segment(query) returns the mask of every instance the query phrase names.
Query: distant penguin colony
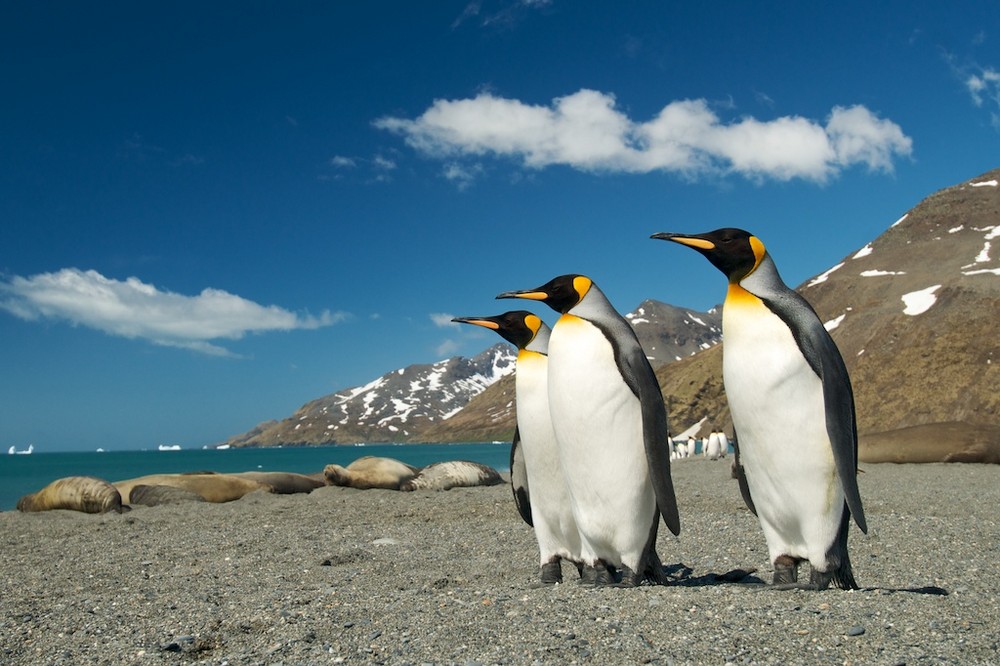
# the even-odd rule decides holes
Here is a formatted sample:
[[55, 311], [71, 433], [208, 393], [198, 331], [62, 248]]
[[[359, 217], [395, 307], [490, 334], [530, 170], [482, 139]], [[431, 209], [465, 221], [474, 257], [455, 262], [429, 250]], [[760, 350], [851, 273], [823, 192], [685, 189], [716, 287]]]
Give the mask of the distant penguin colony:
[[[700, 442], [686, 433], [674, 442], [668, 434], [666, 409], [657, 379], [633, 330], [591, 278], [578, 274], [561, 275], [534, 289], [503, 292], [496, 297], [542, 301], [560, 315], [552, 330], [536, 315], [523, 309], [489, 317], [459, 317], [453, 321], [492, 329], [517, 347], [516, 392], [517, 423], [511, 450], [511, 483], [516, 506], [525, 522], [534, 528], [539, 551], [539, 576], [542, 584], [562, 583], [561, 561], [575, 564], [583, 583], [629, 587], [646, 582], [661, 584], [667, 582], [656, 545], [660, 517], [675, 536], [680, 526], [669, 461], [693, 457], [698, 452], [711, 461], [726, 457], [733, 445], [733, 472], [745, 502], [760, 522], [774, 570], [772, 587], [783, 589], [857, 589], [847, 549], [850, 520], [868, 532], [857, 483], [857, 438], [852, 388], [842, 357], [810, 304], [783, 283], [769, 254], [758, 237], [737, 228], [698, 234], [657, 233], [651, 237], [685, 245], [699, 251], [729, 279], [723, 314], [723, 379], [734, 427], [733, 440], [716, 427]], [[805, 560], [810, 563], [809, 583], [799, 583], [798, 568]]]
[[[699, 251], [727, 277], [729, 284], [723, 310], [723, 379], [736, 433], [737, 472], [747, 505], [758, 517], [767, 543], [776, 586], [824, 590], [833, 582], [842, 589], [857, 589], [846, 547], [851, 517], [863, 532], [868, 532], [857, 483], [857, 438], [853, 394], [846, 368], [838, 349], [811, 306], [800, 295], [785, 285], [762, 241], [744, 230], [728, 228], [701, 234], [656, 233], [652, 237], [679, 243]], [[809, 583], [798, 582], [798, 566], [805, 561], [811, 563]]]

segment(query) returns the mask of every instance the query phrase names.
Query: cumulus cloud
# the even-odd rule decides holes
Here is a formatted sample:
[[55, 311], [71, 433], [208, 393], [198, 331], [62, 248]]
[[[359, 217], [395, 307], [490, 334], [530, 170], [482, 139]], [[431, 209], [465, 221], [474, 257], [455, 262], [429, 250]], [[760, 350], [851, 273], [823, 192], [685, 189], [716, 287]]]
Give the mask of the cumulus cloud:
[[45, 319], [63, 320], [114, 335], [132, 339], [139, 338], [161, 345], [184, 348], [214, 355], [233, 356], [228, 350], [209, 341], [218, 339], [241, 339], [245, 334], [318, 328], [331, 325], [346, 318], [347, 314], [324, 311], [319, 317], [297, 314], [276, 306], [263, 306], [222, 290], [207, 288], [194, 297], [161, 290], [134, 277], [121, 281], [105, 277], [98, 272], [68, 268], [52, 273], [44, 273], [28, 277], [16, 276], [0, 283], [0, 307], [18, 317], [30, 321]]
[[409, 146], [428, 156], [453, 162], [462, 157], [496, 156], [516, 160], [532, 170], [560, 164], [584, 171], [645, 173], [659, 171], [679, 173], [689, 177], [732, 172], [756, 179], [790, 180], [797, 178], [822, 182], [846, 168], [861, 164], [874, 171], [892, 172], [894, 159], [911, 155], [912, 142], [894, 122], [879, 118], [864, 106], [834, 107], [825, 124], [795, 115], [768, 120], [745, 117], [727, 123], [718, 117], [706, 100], [680, 100], [669, 103], [653, 118], [640, 122], [630, 118], [618, 108], [614, 95], [584, 89], [554, 100], [548, 105], [534, 105], [484, 92], [471, 99], [437, 100], [416, 119], [386, 116], [373, 122], [375, 127], [401, 135]]

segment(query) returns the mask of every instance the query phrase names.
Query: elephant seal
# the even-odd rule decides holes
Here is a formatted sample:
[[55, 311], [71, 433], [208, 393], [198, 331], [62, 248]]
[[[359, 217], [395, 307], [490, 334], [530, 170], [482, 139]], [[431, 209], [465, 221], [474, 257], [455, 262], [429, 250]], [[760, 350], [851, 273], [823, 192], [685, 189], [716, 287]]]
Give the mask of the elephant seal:
[[398, 490], [401, 484], [411, 480], [419, 470], [396, 459], [368, 456], [364, 456], [354, 461], [345, 468], [339, 465], [331, 464], [324, 467], [324, 475], [330, 485], [345, 486], [360, 489], [370, 489], [374, 488]]
[[251, 492], [262, 490], [273, 493], [272, 486], [257, 480], [244, 478], [231, 474], [221, 474], [200, 472], [192, 474], [159, 474], [140, 477], [133, 479], [115, 482], [114, 485], [123, 496], [130, 496], [132, 488], [139, 485], [162, 485], [185, 489], [200, 495], [208, 502], [221, 503], [236, 500]]
[[193, 491], [178, 487], [163, 485], [151, 485], [141, 484], [132, 487], [129, 497], [129, 503], [134, 505], [155, 506], [193, 501], [194, 502], [206, 502], [205, 498]]
[[72, 476], [56, 480], [37, 492], [21, 497], [15, 507], [21, 512], [34, 512], [58, 509], [74, 510], [89, 513], [103, 513], [111, 511], [122, 513], [130, 508], [123, 506], [120, 492], [111, 484], [104, 480], [86, 476]]
[[404, 491], [425, 490], [446, 490], [457, 487], [491, 486], [504, 483], [503, 479], [495, 469], [485, 465], [468, 461], [448, 461], [431, 464], [421, 469], [415, 477], [401, 484], [400, 490]]
[[250, 471], [232, 474], [235, 476], [258, 481], [271, 485], [274, 493], [283, 494], [308, 493], [315, 489], [326, 485], [325, 481], [310, 476], [288, 472], [264, 472]]

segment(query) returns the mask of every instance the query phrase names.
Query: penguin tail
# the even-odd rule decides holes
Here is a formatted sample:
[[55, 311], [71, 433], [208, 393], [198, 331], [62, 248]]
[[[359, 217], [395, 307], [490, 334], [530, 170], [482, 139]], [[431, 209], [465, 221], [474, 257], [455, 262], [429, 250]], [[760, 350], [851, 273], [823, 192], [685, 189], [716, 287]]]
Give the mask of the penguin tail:
[[838, 535], [828, 554], [828, 559], [833, 565], [827, 576], [832, 576], [832, 582], [839, 588], [845, 590], [854, 590], [860, 589], [854, 577], [847, 546], [848, 535], [851, 519], [849, 508], [845, 503]]
[[833, 583], [839, 588], [845, 590], [855, 590], [860, 589], [854, 577], [849, 557], [845, 552], [840, 566], [833, 571]]

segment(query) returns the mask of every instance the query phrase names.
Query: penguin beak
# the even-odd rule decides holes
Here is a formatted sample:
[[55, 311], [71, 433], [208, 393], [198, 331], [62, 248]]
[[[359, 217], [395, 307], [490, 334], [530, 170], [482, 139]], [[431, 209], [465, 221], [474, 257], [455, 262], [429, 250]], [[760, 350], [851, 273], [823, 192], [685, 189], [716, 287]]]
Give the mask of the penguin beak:
[[706, 251], [712, 250], [716, 248], [715, 243], [700, 237], [668, 232], [660, 232], [652, 235], [650, 238], [670, 241], [691, 247], [695, 249]]
[[500, 293], [495, 299], [516, 298], [527, 299], [540, 301], [544, 301], [550, 297], [550, 295], [544, 291], [535, 289], [531, 290], [511, 291]]
[[453, 322], [470, 324], [487, 328], [494, 330], [499, 330], [499, 324], [491, 319], [476, 317], [457, 317], [450, 320]]

